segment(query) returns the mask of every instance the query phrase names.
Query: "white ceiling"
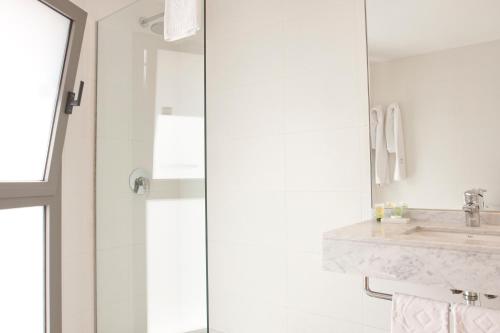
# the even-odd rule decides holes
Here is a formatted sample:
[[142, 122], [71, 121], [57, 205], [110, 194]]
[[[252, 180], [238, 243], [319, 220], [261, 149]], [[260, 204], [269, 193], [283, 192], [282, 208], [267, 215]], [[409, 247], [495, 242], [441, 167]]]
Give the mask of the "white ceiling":
[[371, 61], [385, 61], [447, 49], [454, 48], [500, 39], [500, 0], [367, 0], [367, 13], [369, 56]]

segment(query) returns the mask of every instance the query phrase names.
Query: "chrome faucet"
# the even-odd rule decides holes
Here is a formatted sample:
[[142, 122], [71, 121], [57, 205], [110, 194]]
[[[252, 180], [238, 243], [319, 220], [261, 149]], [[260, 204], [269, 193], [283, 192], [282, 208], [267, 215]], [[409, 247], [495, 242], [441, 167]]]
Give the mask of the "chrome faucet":
[[481, 189], [472, 189], [464, 192], [465, 204], [463, 207], [463, 211], [465, 212], [465, 216], [466, 220], [465, 222], [467, 227], [480, 227], [480, 212], [481, 208], [484, 208], [484, 197], [487, 190]]

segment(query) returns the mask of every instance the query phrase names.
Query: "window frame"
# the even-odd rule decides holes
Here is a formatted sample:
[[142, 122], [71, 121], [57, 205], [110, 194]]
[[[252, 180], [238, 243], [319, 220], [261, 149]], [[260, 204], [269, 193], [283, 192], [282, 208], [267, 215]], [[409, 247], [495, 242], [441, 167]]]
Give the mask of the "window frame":
[[40, 181], [6, 182], [0, 182], [0, 209], [7, 209], [38, 206], [43, 206], [45, 213], [45, 333], [62, 333], [62, 320], [61, 237], [61, 182], [62, 154], [69, 115], [64, 112], [69, 92], [73, 91], [80, 55], [87, 16], [86, 12], [68, 0], [34, 0], [46, 5], [67, 18], [71, 21], [62, 73], [58, 93], [57, 103], [54, 112], [50, 143], [45, 168], [44, 179]]

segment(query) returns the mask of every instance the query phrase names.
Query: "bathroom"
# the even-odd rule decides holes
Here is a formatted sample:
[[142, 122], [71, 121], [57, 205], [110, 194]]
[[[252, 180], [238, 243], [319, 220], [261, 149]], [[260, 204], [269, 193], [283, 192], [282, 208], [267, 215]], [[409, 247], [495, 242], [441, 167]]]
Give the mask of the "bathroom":
[[0, 28], [4, 51], [0, 57], [0, 150], [3, 154], [0, 172], [1, 279], [0, 332], [93, 333], [301, 333], [500, 332], [500, 187], [500, 154], [495, 153], [498, 140], [500, 68], [496, 63], [500, 55], [500, 2], [493, 0], [76, 0], [0, 0]]

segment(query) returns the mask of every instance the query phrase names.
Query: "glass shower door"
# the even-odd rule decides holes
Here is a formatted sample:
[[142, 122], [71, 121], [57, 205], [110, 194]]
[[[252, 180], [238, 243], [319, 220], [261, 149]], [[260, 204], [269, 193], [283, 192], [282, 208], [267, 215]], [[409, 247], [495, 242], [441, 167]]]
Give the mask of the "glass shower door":
[[195, 36], [171, 43], [165, 42], [161, 33], [163, 29], [162, 13], [164, 9], [161, 2], [139, 1], [98, 22], [98, 39], [97, 192], [97, 313], [98, 333], [130, 332], [139, 333], [173, 333], [206, 332], [207, 323], [205, 229], [204, 148], [204, 45], [203, 31], [199, 31]]

